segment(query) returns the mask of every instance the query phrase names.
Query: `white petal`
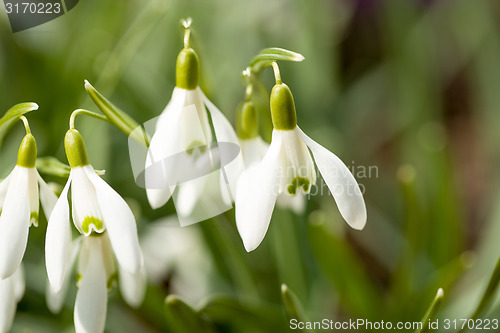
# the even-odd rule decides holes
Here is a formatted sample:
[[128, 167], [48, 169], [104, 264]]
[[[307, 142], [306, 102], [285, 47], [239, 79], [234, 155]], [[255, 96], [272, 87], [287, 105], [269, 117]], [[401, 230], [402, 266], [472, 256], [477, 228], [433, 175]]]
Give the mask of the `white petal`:
[[145, 169], [145, 183], [148, 200], [152, 208], [156, 209], [164, 205], [169, 200], [174, 189], [175, 179], [168, 179], [171, 173], [170, 166], [167, 159], [180, 151], [180, 138], [178, 128], [179, 119], [184, 104], [186, 91], [183, 89], [175, 89], [171, 100], [159, 118], [156, 127], [156, 131], [151, 140], [147, 155]]
[[9, 332], [14, 318], [17, 302], [16, 304], [15, 289], [15, 283], [12, 276], [8, 278], [0, 281], [0, 333]]
[[71, 252], [69, 262], [63, 278], [62, 286], [59, 291], [55, 291], [49, 281], [47, 279], [46, 290], [46, 302], [49, 309], [52, 313], [56, 314], [60, 312], [64, 303], [64, 302], [71, 279], [70, 279], [72, 268], [76, 260], [80, 247], [81, 241], [84, 236], [81, 236], [73, 241], [71, 245]]
[[[74, 321], [76, 333], [99, 333], [104, 331], [107, 307], [107, 279], [103, 262], [100, 244], [96, 242], [89, 245], [89, 253], [86, 267], [82, 273], [82, 277], [80, 281], [75, 303], [74, 314]], [[91, 242], [92, 237], [88, 237]]]
[[27, 168], [28, 174], [28, 189], [30, 205], [30, 225], [38, 226], [39, 198], [38, 185], [37, 172], [35, 168]]
[[294, 213], [299, 215], [303, 213], [305, 209], [306, 203], [306, 195], [299, 191], [296, 195], [291, 195], [284, 191], [277, 197], [277, 205], [281, 208], [287, 209], [291, 209]]
[[334, 154], [310, 138], [297, 127], [299, 134], [304, 142], [310, 149], [314, 157], [317, 166], [332, 194], [336, 202], [340, 212], [344, 219], [352, 228], [360, 230], [364, 228], [367, 217], [366, 208], [362, 194], [358, 184], [346, 165]]
[[22, 263], [17, 270], [12, 276], [11, 278], [13, 279], [14, 283], [14, 293], [16, 301], [17, 302], [18, 302], [23, 298], [25, 291], [25, 282], [24, 269]]
[[257, 163], [261, 161], [265, 155], [269, 146], [266, 142], [264, 142], [260, 136], [255, 138], [249, 139], [239, 140], [240, 145], [242, 154], [244, 161], [245, 167], [248, 167], [254, 163]]
[[108, 233], [112, 246], [119, 264], [126, 270], [131, 273], [135, 273], [140, 267], [142, 260], [138, 239], [136, 222], [133, 213], [123, 198], [103, 180], [97, 175], [92, 167], [89, 165], [84, 167], [86, 172], [96, 189], [98, 202], [104, 219], [104, 224]]
[[45, 244], [45, 251], [46, 267], [49, 281], [55, 293], [60, 291], [63, 285], [65, 275], [66, 275], [70, 265], [71, 243], [71, 235], [69, 215], [68, 192], [72, 179], [71, 174], [60, 196], [56, 203], [50, 216], [47, 228]]
[[1, 181], [0, 186], [0, 212], [1, 212], [7, 191], [10, 182], [12, 171], [6, 178]]
[[78, 230], [87, 236], [93, 232], [102, 233], [104, 230], [103, 219], [97, 200], [96, 190], [85, 170], [86, 166], [84, 167], [77, 167], [71, 169], [72, 184], [71, 188], [72, 200], [72, 211], [73, 221]]
[[270, 221], [278, 193], [279, 171], [279, 158], [282, 141], [282, 137], [279, 132], [274, 131], [272, 141], [268, 151], [261, 163], [253, 165], [243, 172], [238, 183], [235, 210], [237, 227], [244, 244], [245, 248], [248, 252], [252, 251], [257, 248], [262, 241], [267, 231]]
[[141, 304], [144, 298], [146, 286], [146, 274], [145, 269], [143, 264], [140, 268], [136, 273], [132, 274], [125, 270], [119, 265], [119, 279], [120, 291], [125, 301], [131, 306], [137, 309]]
[[47, 220], [49, 220], [53, 209], [58, 199], [56, 195], [52, 190], [45, 182], [37, 172], [38, 184], [39, 184], [40, 192], [40, 198], [41, 204], [43, 208], [45, 216], [46, 216]]
[[13, 274], [18, 268], [24, 254], [27, 244], [30, 222], [30, 214], [28, 184], [28, 169], [18, 166], [16, 166], [13, 172], [7, 192], [2, 212], [0, 218], [0, 278], [3, 279]]
[[[217, 142], [223, 142], [232, 143], [239, 146], [239, 141], [233, 128], [225, 116], [218, 109], [203, 93], [199, 87], [197, 89], [203, 97], [211, 116]], [[229, 183], [230, 190], [233, 195], [236, 193], [236, 189], [237, 181], [244, 169], [244, 165], [241, 150], [235, 159], [231, 161], [230, 160], [232, 156], [222, 148], [220, 154], [221, 163], [222, 165], [221, 172], [223, 176]]]
[[180, 216], [187, 217], [190, 215], [194, 208], [197, 203], [200, 196], [207, 195], [207, 193], [202, 193], [204, 192], [205, 184], [208, 177], [204, 176], [183, 183], [178, 186], [178, 190], [177, 194], [175, 198], [175, 207], [177, 212]]

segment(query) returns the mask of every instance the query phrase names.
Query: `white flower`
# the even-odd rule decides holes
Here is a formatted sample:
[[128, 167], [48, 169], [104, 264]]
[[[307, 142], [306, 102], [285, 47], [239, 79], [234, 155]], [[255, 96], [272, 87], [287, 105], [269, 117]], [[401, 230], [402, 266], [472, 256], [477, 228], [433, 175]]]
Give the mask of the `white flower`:
[[17, 164], [9, 175], [0, 184], [0, 228], [2, 231], [0, 234], [0, 279], [4, 279], [12, 275], [18, 268], [24, 255], [26, 249], [29, 231], [29, 227], [32, 225], [38, 226], [39, 201], [41, 201], [42, 206], [47, 217], [50, 215], [57, 198], [40, 176], [35, 168], [36, 156], [36, 143], [34, 137], [28, 133], [23, 139], [19, 151]]
[[[222, 196], [229, 196], [229, 205], [235, 192], [236, 182], [243, 167], [236, 134], [225, 116], [211, 103], [198, 86], [198, 58], [192, 49], [183, 49], [179, 55], [177, 66], [177, 82], [170, 101], [160, 116], [148, 152], [145, 172], [147, 195], [151, 207], [155, 209], [164, 205], [170, 198], [175, 189], [179, 187], [179, 195], [176, 201], [176, 206], [179, 215], [188, 216], [194, 208], [202, 195], [214, 195], [206, 190], [207, 174], [217, 172], [221, 188]], [[214, 143], [208, 113], [212, 122], [215, 141]]]
[[17, 303], [20, 301], [24, 294], [25, 286], [22, 265], [20, 265], [14, 274], [5, 279], [0, 279], [0, 332], [2, 333], [9, 332], [12, 325], [16, 310]]
[[123, 198], [98, 176], [88, 161], [85, 145], [78, 131], [71, 129], [66, 133], [65, 144], [66, 152], [71, 168], [70, 176], [54, 208], [48, 224], [45, 247], [47, 273], [54, 297], [51, 308], [57, 310], [60, 306], [60, 298], [62, 293], [74, 259], [75, 245], [71, 242], [70, 217], [68, 199], [68, 193], [71, 186], [72, 208], [73, 223], [83, 236], [82, 247], [80, 251], [79, 266], [81, 277], [75, 308], [75, 327], [77, 332], [103, 332], [106, 314], [107, 280], [115, 273], [113, 253], [118, 262], [122, 294], [127, 302], [135, 306], [139, 305], [143, 296], [144, 271], [142, 254], [139, 246], [136, 223], [132, 212]]
[[366, 207], [359, 186], [350, 171], [338, 157], [305, 135], [296, 124], [295, 108], [292, 95], [289, 88], [280, 82], [273, 89], [271, 96], [271, 110], [274, 127], [271, 144], [265, 156], [261, 162], [250, 166], [241, 176], [238, 182], [236, 201], [236, 224], [246, 250], [251, 251], [257, 248], [266, 234], [278, 195], [286, 192], [291, 195], [295, 195], [300, 192], [309, 193], [312, 185], [316, 183], [316, 175], [311, 153], [315, 159], [316, 165], [332, 194], [343, 217], [350, 226], [356, 229], [362, 229], [366, 222]]

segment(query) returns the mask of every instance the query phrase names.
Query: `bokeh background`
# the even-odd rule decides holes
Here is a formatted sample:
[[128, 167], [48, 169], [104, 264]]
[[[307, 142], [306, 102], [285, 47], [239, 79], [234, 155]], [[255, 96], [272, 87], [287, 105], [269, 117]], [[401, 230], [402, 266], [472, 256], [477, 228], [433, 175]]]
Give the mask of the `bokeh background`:
[[[38, 102], [40, 109], [27, 115], [41, 156], [54, 156], [66, 163], [62, 142], [71, 111], [79, 107], [98, 111], [83, 88], [83, 79], [89, 80], [101, 93], [141, 123], [158, 115], [167, 103], [175, 84], [175, 59], [182, 46], [181, 18], [194, 18], [194, 45], [201, 59], [202, 88], [229, 119], [234, 122], [236, 106], [243, 100], [245, 87], [241, 74], [255, 54], [265, 47], [281, 47], [304, 54], [305, 62], [280, 64], [283, 81], [289, 85], [295, 97], [299, 126], [313, 138], [337, 154], [354, 172], [364, 189], [368, 212], [368, 226], [362, 231], [351, 230], [343, 221], [330, 194], [311, 197], [303, 215], [276, 208], [267, 237], [256, 251], [246, 254], [234, 224], [234, 211], [186, 228], [177, 227], [173, 203], [155, 211], [149, 207], [144, 190], [134, 185], [126, 138], [118, 129], [94, 119], [77, 118], [77, 127], [84, 135], [93, 167], [106, 170], [105, 178], [129, 203], [135, 212], [150, 275], [146, 298], [139, 310], [126, 306], [116, 288], [110, 292], [106, 332], [178, 332], [182, 318], [166, 318], [163, 301], [167, 295], [177, 295], [195, 309], [207, 332], [286, 332], [288, 323], [280, 289], [283, 282], [296, 294], [309, 320], [362, 318], [374, 321], [420, 321], [438, 289], [443, 287], [445, 295], [439, 318], [469, 318], [480, 300], [500, 253], [500, 191], [498, 174], [500, 158], [500, 2], [493, 0], [310, 0], [196, 1], [83, 0], [72, 10], [54, 21], [13, 35], [4, 8], [0, 8], [0, 114], [19, 102]], [[16, 315], [13, 332], [71, 332], [76, 285], [70, 289], [62, 313], [52, 315], [45, 304], [44, 236], [47, 222], [43, 217], [38, 228], [31, 228], [28, 249], [24, 259], [27, 288]], [[5, 177], [13, 167], [24, 130], [19, 123], [10, 130], [0, 151], [0, 177]], [[500, 304], [496, 297], [481, 317], [500, 318]], [[261, 79], [270, 92], [273, 84], [272, 70], [263, 71]], [[66, 179], [46, 176], [55, 185], [63, 185]]]

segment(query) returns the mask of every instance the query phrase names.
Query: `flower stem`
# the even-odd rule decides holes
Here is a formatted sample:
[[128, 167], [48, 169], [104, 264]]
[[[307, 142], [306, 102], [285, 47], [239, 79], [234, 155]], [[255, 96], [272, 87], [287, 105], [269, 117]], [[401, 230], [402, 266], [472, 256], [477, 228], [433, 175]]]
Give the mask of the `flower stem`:
[[75, 119], [77, 115], [82, 114], [98, 119], [103, 121], [110, 122], [108, 118], [106, 116], [98, 114], [88, 110], [82, 109], [78, 109], [74, 111], [73, 111], [70, 117], [69, 125], [70, 129], [74, 129], [75, 127]]
[[190, 48], [190, 43], [189, 45], [191, 30], [192, 19], [190, 17], [186, 18], [188, 19], [182, 20], [182, 24], [185, 29], [184, 36], [184, 48]]
[[25, 128], [26, 134], [31, 134], [31, 132], [28, 120], [27, 119], [25, 116], [21, 116], [20, 119], [21, 119], [23, 123]]
[[274, 71], [275, 80], [277, 85], [282, 83], [279, 67], [277, 63], [278, 62], [272, 62], [273, 71]]

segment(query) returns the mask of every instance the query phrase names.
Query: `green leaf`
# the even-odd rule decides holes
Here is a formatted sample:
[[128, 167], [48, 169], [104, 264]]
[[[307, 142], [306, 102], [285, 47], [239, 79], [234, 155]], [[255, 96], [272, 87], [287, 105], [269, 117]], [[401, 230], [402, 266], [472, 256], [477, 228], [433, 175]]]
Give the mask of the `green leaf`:
[[415, 331], [418, 333], [422, 333], [427, 332], [430, 330], [429, 326], [429, 322], [435, 319], [440, 309], [442, 302], [442, 301], [444, 294], [442, 289], [440, 288], [437, 293], [433, 301], [429, 307], [421, 322], [422, 324], [422, 329]]
[[137, 128], [141, 126], [127, 114], [114, 105], [103, 96], [85, 79], [85, 89], [98, 108], [105, 114], [109, 121], [124, 133], [136, 141], [147, 146], [150, 144], [145, 130], [141, 127], [142, 131], [133, 131]]
[[278, 320], [282, 315], [279, 307], [253, 300], [243, 299], [239, 299], [229, 296], [216, 296], [207, 300], [199, 311], [204, 314], [217, 324], [230, 325], [240, 329], [234, 331], [241, 331], [241, 328], [255, 329], [253, 331], [280, 332], [285, 331], [287, 326], [283, 325], [282, 321]]
[[216, 332], [212, 324], [195, 310], [180, 299], [174, 295], [168, 295], [165, 301], [165, 313], [168, 325], [173, 333], [179, 333], [206, 332]]
[[[374, 320], [380, 317], [380, 311], [383, 310], [380, 306], [383, 301], [382, 295], [379, 289], [374, 285], [360, 259], [351, 246], [346, 240], [332, 233], [324, 227], [325, 216], [319, 212], [313, 212], [309, 229], [310, 242], [316, 259], [320, 267], [331, 282], [332, 286], [340, 297], [341, 304], [355, 316]], [[342, 223], [339, 220], [334, 222]]]
[[24, 102], [26, 103], [21, 103], [14, 106], [8, 110], [2, 118], [0, 118], [0, 145], [1, 145], [3, 138], [7, 131], [10, 126], [18, 119], [23, 115], [27, 113], [38, 109], [40, 107], [36, 103], [32, 102]]
[[304, 56], [298, 53], [284, 49], [280, 48], [268, 48], [261, 51], [258, 55], [254, 57], [250, 63], [250, 67], [252, 72], [257, 73], [261, 72], [265, 68], [271, 65], [272, 62], [277, 61], [290, 61], [299, 62], [305, 60]]
[[[299, 322], [307, 322], [309, 321], [301, 304], [297, 296], [284, 284], [282, 284], [281, 289], [282, 297], [285, 308], [286, 315], [289, 320], [295, 319]], [[314, 332], [314, 330], [305, 329], [298, 331], [307, 332]]]
[[54, 157], [39, 157], [36, 162], [36, 167], [40, 173], [44, 174], [49, 175], [65, 178], [69, 177], [69, 175], [71, 170], [70, 166], [60, 161]]

